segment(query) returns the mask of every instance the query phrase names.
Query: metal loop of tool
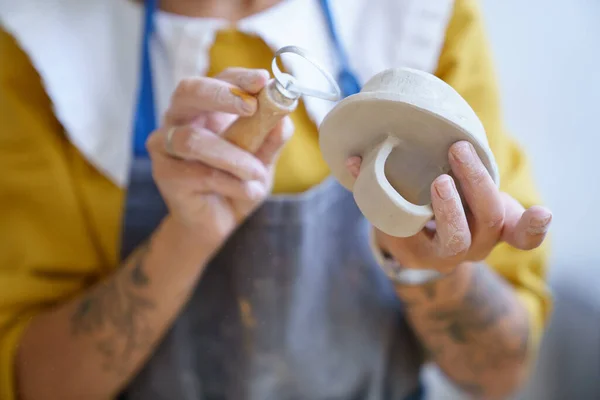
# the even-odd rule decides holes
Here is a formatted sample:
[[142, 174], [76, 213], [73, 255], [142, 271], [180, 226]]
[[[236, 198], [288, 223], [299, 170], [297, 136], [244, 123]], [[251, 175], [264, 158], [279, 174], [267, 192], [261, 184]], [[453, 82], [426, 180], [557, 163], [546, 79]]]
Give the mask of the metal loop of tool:
[[[309, 96], [332, 101], [338, 101], [341, 97], [341, 91], [336, 81], [330, 73], [319, 63], [309, 55], [307, 51], [296, 46], [285, 46], [276, 52], [272, 61], [272, 71], [280, 92], [285, 96], [291, 99], [295, 99], [302, 95]], [[277, 58], [284, 53], [293, 53], [303, 58], [312, 64], [326, 79], [334, 90], [330, 92], [325, 92], [298, 84], [297, 79], [291, 75], [281, 71], [277, 64]]]

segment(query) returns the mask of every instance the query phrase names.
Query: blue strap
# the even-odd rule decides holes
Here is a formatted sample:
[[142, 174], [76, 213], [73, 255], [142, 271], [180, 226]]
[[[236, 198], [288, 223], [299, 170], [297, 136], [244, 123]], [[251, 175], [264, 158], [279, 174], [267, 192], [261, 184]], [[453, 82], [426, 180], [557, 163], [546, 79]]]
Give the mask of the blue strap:
[[320, 0], [321, 7], [326, 20], [329, 32], [331, 38], [336, 52], [337, 58], [340, 64], [340, 69], [337, 80], [344, 98], [360, 91], [360, 85], [356, 77], [352, 72], [349, 63], [348, 58], [340, 41], [337, 35], [337, 32], [332, 14], [330, 5], [328, 0]]
[[154, 14], [157, 8], [157, 4], [158, 0], [145, 0], [145, 14], [142, 41], [141, 68], [140, 75], [138, 101], [134, 129], [134, 154], [137, 156], [143, 156], [147, 154], [145, 143], [150, 133], [156, 129], [157, 124], [151, 65], [150, 50], [150, 41], [154, 27]]

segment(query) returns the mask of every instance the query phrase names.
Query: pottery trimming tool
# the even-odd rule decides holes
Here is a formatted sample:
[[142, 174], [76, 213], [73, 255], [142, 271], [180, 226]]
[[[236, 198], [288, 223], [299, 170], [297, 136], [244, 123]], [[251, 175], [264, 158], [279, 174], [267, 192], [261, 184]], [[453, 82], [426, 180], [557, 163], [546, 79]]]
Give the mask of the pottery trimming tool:
[[[329, 72], [304, 49], [296, 46], [285, 46], [276, 52], [272, 61], [271, 67], [274, 78], [269, 81], [257, 96], [257, 111], [251, 117], [240, 117], [227, 129], [223, 135], [225, 139], [248, 151], [253, 153], [258, 150], [268, 134], [277, 124], [280, 120], [294, 111], [301, 96], [308, 96], [336, 102], [341, 96], [341, 91], [335, 80]], [[307, 61], [323, 75], [331, 87], [329, 91], [322, 91], [301, 83], [293, 76], [280, 70], [277, 64], [277, 59], [285, 53], [294, 54]]]

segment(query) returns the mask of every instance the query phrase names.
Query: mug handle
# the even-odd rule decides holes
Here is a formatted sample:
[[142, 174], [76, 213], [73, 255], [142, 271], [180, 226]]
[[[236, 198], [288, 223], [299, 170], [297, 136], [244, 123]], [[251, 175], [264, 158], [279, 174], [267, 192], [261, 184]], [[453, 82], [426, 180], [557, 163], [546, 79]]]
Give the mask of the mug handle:
[[359, 209], [369, 222], [378, 229], [389, 235], [399, 237], [407, 237], [412, 236], [422, 230], [425, 225], [433, 216], [431, 205], [417, 205], [408, 201], [394, 188], [386, 177], [384, 169], [386, 161], [394, 148], [400, 144], [401, 140], [393, 136], [389, 136], [363, 156], [359, 174], [353, 186], [353, 195]]

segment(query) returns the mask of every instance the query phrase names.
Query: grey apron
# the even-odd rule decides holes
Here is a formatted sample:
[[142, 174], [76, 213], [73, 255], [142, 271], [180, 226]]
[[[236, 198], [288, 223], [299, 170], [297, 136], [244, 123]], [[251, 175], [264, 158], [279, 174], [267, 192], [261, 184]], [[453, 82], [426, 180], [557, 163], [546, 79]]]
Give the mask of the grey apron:
[[[359, 399], [421, 399], [419, 373], [424, 356], [403, 315], [401, 305], [391, 283], [375, 262], [368, 243], [368, 224], [356, 206], [351, 194], [330, 177], [317, 187], [297, 196], [276, 196], [271, 198], [241, 226], [207, 267], [192, 297], [145, 366], [123, 393], [122, 398], [129, 400], [155, 400], [170, 399], [195, 400], [230, 399], [234, 400]], [[152, 178], [150, 160], [136, 157], [133, 162], [126, 204], [122, 252], [124, 258], [153, 232], [167, 211]]]

